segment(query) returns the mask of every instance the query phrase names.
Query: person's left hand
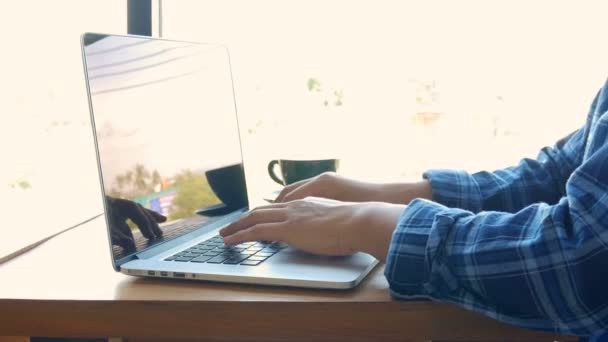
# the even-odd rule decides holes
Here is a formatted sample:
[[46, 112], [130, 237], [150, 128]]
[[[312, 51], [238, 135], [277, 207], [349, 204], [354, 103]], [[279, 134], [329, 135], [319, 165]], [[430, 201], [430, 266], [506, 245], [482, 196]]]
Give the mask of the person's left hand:
[[239, 220], [220, 230], [226, 244], [233, 245], [248, 241], [256, 241], [263, 240], [284, 242], [298, 249], [317, 254], [335, 256], [349, 255], [359, 251], [367, 252], [384, 261], [390, 240], [398, 218], [405, 206], [375, 202], [359, 203], [342, 202], [314, 197], [305, 199], [259, 207], [246, 214]]

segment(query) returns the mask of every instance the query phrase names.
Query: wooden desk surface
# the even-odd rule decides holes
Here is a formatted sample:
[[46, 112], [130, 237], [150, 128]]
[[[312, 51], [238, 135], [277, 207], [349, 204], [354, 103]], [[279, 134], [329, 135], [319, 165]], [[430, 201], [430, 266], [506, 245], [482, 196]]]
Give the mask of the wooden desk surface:
[[572, 338], [518, 329], [461, 309], [451, 305], [422, 301], [397, 301], [391, 298], [380, 266], [356, 289], [347, 291], [317, 290], [223, 284], [162, 279], [139, 279], [114, 272], [110, 264], [103, 219], [97, 219], [84, 226], [57, 237], [29, 253], [0, 266], [0, 336], [44, 336], [192, 338], [204, 338], [208, 340], [300, 340], [304, 341], [321, 340], [483, 340], [522, 340], [535, 341], [576, 340]]

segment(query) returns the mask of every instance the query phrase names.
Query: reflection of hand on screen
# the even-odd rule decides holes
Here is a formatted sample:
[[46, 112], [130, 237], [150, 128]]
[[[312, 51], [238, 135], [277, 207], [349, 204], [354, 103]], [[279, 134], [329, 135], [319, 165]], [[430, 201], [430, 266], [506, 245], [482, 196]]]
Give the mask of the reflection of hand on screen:
[[106, 195], [106, 200], [109, 220], [111, 240], [113, 245], [117, 245], [127, 249], [135, 249], [135, 242], [131, 230], [126, 221], [129, 219], [138, 227], [144, 237], [151, 240], [159, 238], [164, 234], [157, 223], [166, 222], [166, 217], [154, 211], [147, 209], [135, 202], [123, 199], [117, 199]]

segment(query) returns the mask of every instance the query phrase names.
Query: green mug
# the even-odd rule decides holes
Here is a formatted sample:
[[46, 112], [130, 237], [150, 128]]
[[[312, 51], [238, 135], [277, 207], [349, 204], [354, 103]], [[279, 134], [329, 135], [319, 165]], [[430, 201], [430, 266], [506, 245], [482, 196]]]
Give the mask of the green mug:
[[[268, 173], [272, 180], [282, 185], [287, 185], [306, 179], [313, 177], [325, 172], [336, 172], [339, 165], [339, 159], [307, 160], [296, 160], [280, 159], [270, 161], [268, 165]], [[280, 176], [276, 173], [276, 167], [280, 166]]]

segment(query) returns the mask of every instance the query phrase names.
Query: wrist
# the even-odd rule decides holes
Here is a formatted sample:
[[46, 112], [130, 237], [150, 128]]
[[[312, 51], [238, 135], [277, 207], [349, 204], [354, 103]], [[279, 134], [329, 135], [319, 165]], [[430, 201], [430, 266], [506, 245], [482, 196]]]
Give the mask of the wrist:
[[347, 236], [349, 246], [353, 252], [359, 251], [368, 253], [383, 262], [386, 258], [392, 235], [402, 212], [407, 206], [401, 205], [377, 202], [369, 202], [367, 203], [356, 204], [356, 223], [352, 225], [352, 229]]

